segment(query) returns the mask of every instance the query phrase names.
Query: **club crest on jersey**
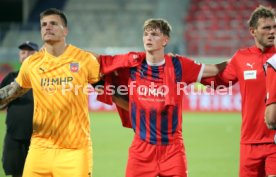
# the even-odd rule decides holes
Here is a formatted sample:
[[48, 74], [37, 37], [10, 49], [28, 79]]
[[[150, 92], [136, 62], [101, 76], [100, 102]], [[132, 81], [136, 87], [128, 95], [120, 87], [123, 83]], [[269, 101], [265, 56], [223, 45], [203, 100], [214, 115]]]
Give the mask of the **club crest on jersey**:
[[73, 72], [78, 72], [79, 70], [79, 63], [70, 63], [70, 71]]
[[139, 55], [134, 53], [135, 54], [131, 54], [129, 59], [130, 59], [131, 62], [136, 63], [139, 61]]

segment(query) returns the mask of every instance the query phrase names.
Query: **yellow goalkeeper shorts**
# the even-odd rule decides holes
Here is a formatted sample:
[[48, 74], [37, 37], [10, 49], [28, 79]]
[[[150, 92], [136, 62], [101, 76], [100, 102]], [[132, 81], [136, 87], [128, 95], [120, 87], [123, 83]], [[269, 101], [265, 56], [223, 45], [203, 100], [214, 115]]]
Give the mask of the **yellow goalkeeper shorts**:
[[23, 177], [65, 177], [69, 176], [76, 177], [91, 177], [92, 175], [92, 144], [88, 145], [90, 146], [80, 149], [57, 149], [41, 147], [34, 146], [30, 146], [28, 154], [26, 160], [23, 175]]

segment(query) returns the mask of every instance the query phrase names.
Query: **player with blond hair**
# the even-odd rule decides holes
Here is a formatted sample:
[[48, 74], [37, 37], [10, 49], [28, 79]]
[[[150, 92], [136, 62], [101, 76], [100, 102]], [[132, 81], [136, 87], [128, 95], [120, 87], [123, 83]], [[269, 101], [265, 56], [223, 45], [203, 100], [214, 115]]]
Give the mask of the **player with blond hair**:
[[[182, 133], [182, 102], [185, 92], [179, 90], [178, 84], [187, 85], [196, 81], [200, 81], [202, 77], [215, 76], [225, 64], [213, 65], [206, 65], [197, 63], [193, 60], [183, 56], [171, 56], [164, 53], [164, 50], [170, 39], [171, 26], [165, 19], [149, 19], [144, 22], [143, 40], [145, 52], [131, 52], [127, 54], [111, 56], [104, 55], [100, 56], [101, 73], [105, 75], [105, 88], [112, 84], [118, 88], [123, 85], [128, 85], [128, 105], [122, 107], [129, 110], [129, 114], [123, 111], [119, 108], [118, 110], [123, 122], [124, 126], [133, 128], [135, 134], [132, 143], [129, 149], [129, 155], [126, 170], [126, 177], [154, 177], [158, 176], [183, 177], [187, 177], [188, 171]], [[108, 93], [105, 92], [97, 98], [103, 102], [108, 103], [113, 100], [108, 95]], [[113, 75], [116, 70], [117, 76]]]

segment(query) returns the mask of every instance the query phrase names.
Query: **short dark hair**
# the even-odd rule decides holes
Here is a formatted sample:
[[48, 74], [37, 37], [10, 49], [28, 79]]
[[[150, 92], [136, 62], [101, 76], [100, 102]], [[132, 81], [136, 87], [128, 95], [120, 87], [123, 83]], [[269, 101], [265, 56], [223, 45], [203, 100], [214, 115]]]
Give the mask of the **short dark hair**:
[[48, 9], [40, 13], [40, 19], [41, 19], [46, 16], [53, 15], [57, 15], [61, 17], [59, 18], [61, 18], [63, 22], [65, 27], [67, 27], [67, 19], [65, 13], [60, 10], [55, 8], [52, 8]]
[[248, 21], [249, 27], [257, 28], [258, 24], [258, 20], [261, 18], [275, 18], [275, 12], [273, 8], [271, 7], [266, 7], [261, 5], [255, 9], [252, 13], [249, 20]]
[[165, 35], [169, 37], [170, 37], [170, 33], [172, 29], [171, 25], [166, 20], [162, 19], [149, 19], [144, 22], [144, 32], [147, 29], [160, 29], [161, 32]]

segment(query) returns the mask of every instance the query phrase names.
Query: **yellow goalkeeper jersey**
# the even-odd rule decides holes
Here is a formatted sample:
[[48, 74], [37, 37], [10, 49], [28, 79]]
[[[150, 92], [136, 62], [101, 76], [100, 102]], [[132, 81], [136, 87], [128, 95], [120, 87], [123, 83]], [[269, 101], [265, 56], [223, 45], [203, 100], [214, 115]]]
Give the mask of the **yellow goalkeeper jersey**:
[[34, 54], [24, 61], [22, 65], [16, 81], [22, 88], [32, 88], [34, 96], [34, 109], [33, 126], [32, 145], [35, 145], [52, 148], [79, 148], [89, 145], [90, 137], [90, 122], [88, 108], [88, 84], [97, 82], [99, 79], [99, 64], [96, 58], [90, 53], [82, 50], [72, 45], [69, 45], [63, 54], [58, 57], [54, 57], [45, 50], [42, 50]]

